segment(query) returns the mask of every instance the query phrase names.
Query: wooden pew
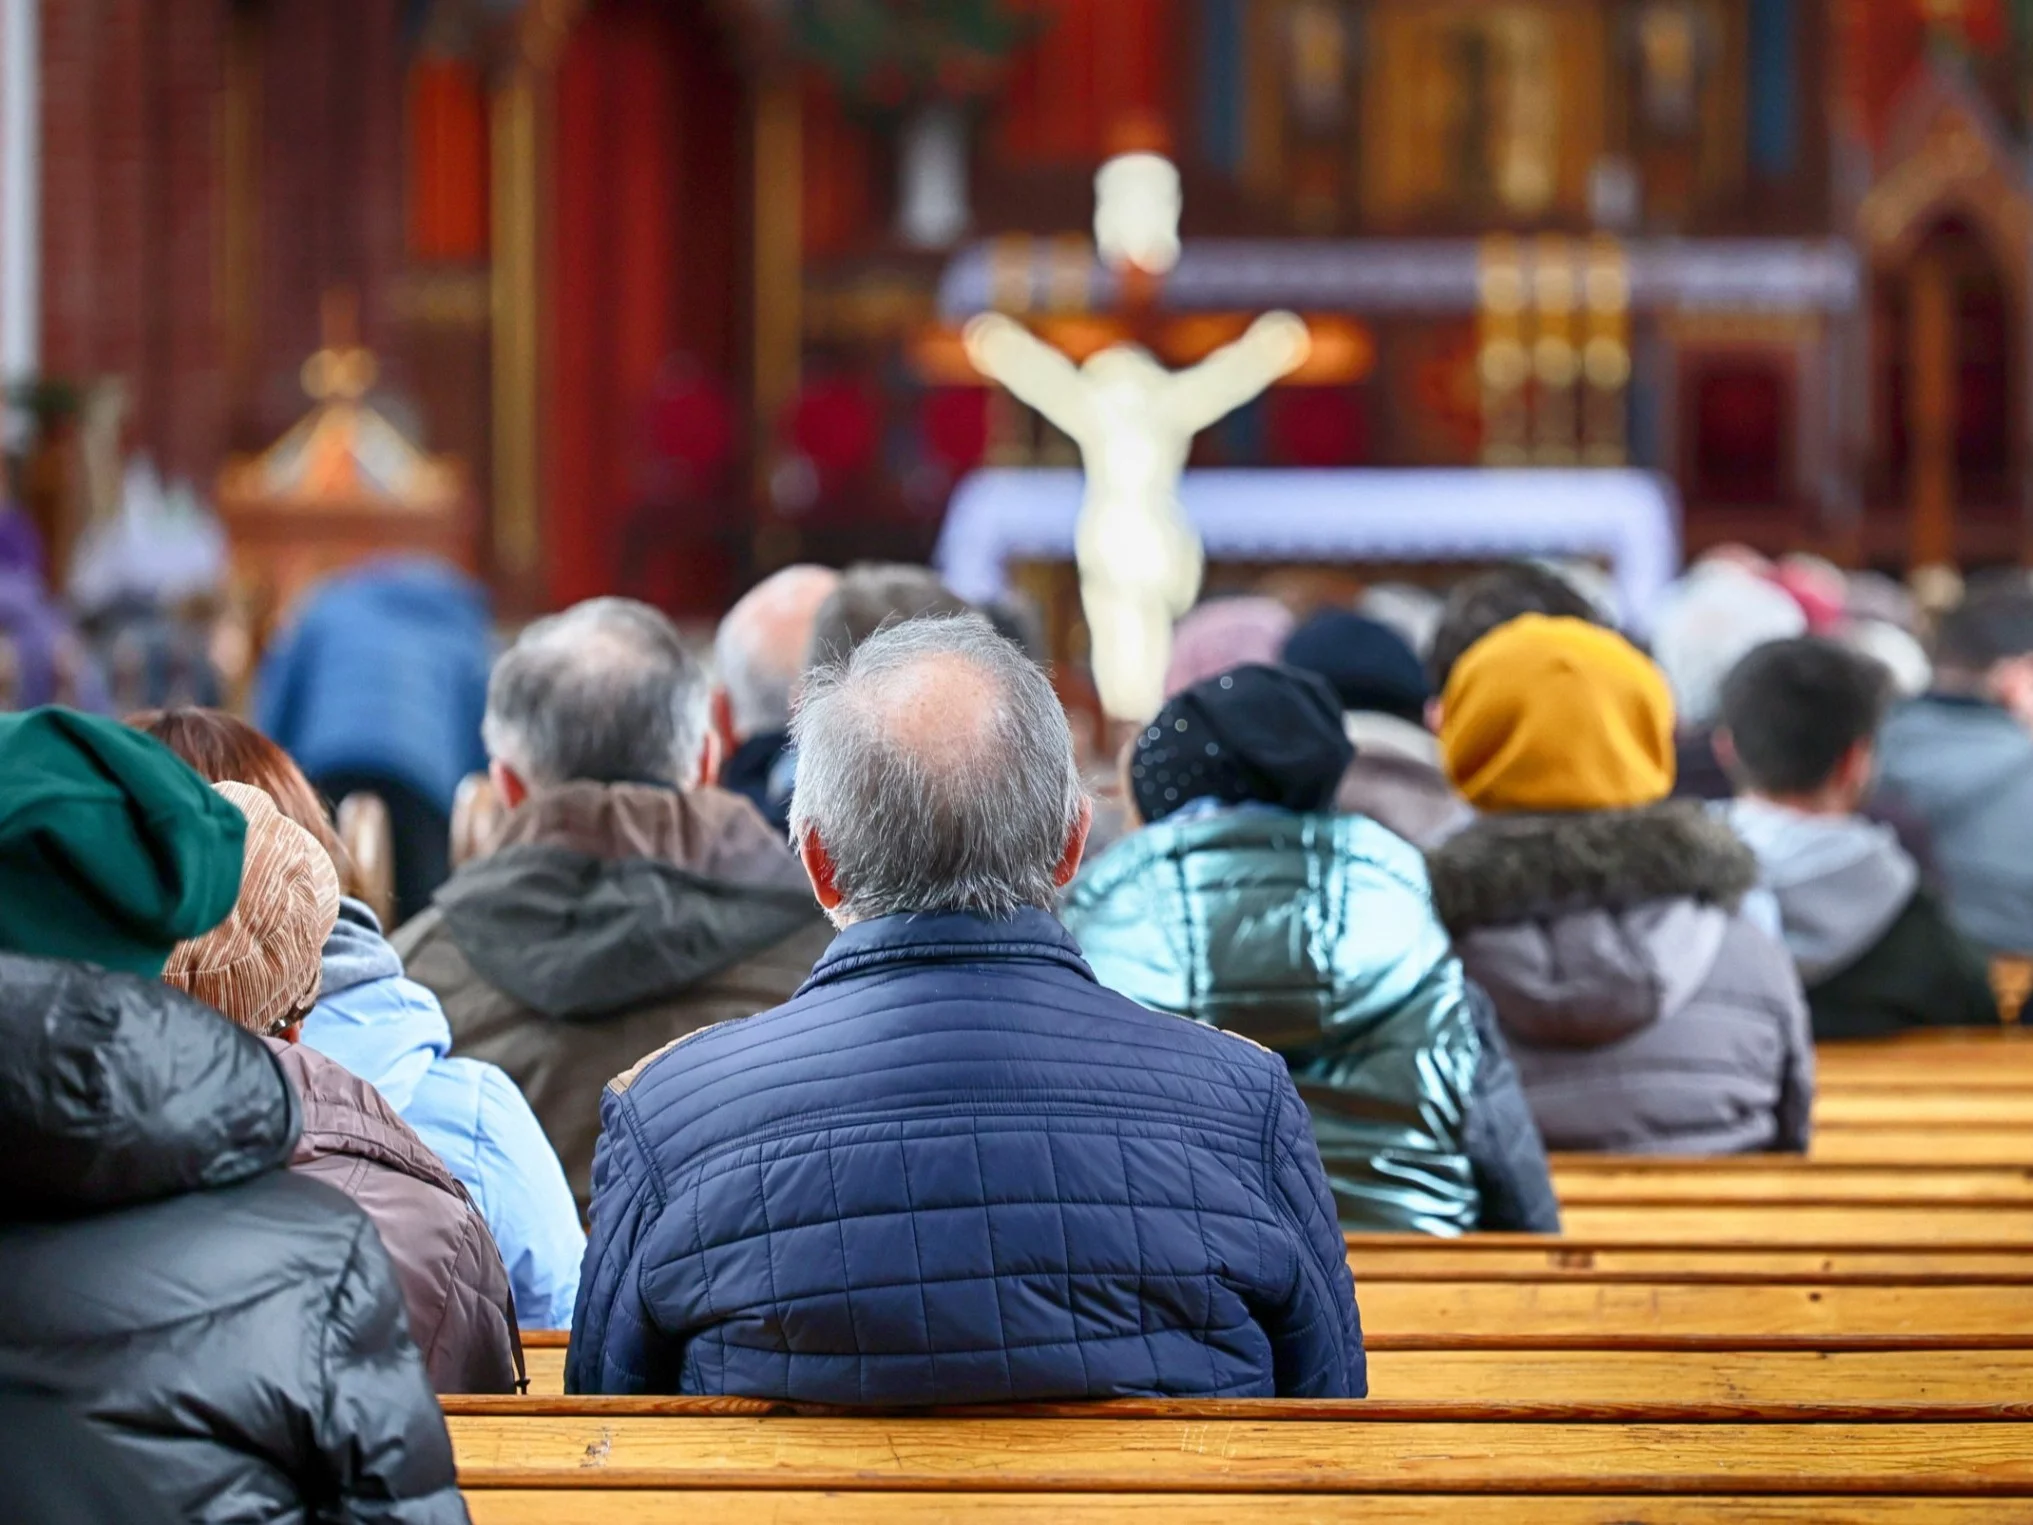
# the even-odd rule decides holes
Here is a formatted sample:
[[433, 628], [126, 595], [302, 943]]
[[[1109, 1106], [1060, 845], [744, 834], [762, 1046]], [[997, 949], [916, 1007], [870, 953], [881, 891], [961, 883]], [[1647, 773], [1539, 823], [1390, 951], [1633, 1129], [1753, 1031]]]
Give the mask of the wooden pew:
[[1500, 1520], [1507, 1525], [1998, 1525], [1996, 1501], [1952, 1498], [1507, 1496], [1500, 1501], [1460, 1495], [1251, 1495], [1245, 1513], [1226, 1495], [1095, 1493], [1057, 1493], [1045, 1499], [1024, 1493], [972, 1492], [960, 1496], [932, 1493], [691, 1490], [565, 1493], [509, 1489], [468, 1494], [474, 1525], [638, 1525], [695, 1519], [721, 1525], [1040, 1525], [1236, 1525], [1239, 1519], [1264, 1525], [1462, 1525], [1463, 1521]]
[[[1667, 1395], [1687, 1405], [1852, 1403], [1857, 1404], [1981, 1405], [2016, 1401], [2033, 1390], [2033, 1349], [1975, 1350], [1947, 1343], [1914, 1348], [1831, 1351], [1716, 1349], [1698, 1353], [1610, 1345], [1597, 1349], [1482, 1348], [1464, 1349], [1372, 1349], [1367, 1353], [1372, 1396], [1395, 1401], [1502, 1402], [1527, 1394], [1543, 1402], [1576, 1403], [1639, 1402]], [[551, 1346], [528, 1351], [532, 1400], [562, 1396], [564, 1349]], [[473, 1412], [482, 1400], [449, 1396], [447, 1412]]]
[[1814, 1129], [1870, 1127], [1889, 1127], [1905, 1129], [2018, 1128], [2033, 1126], [2033, 1089], [1982, 1090], [1975, 1087], [1948, 1089], [1932, 1086], [1922, 1089], [1831, 1087], [1817, 1094], [1813, 1111]]
[[1580, 1203], [1563, 1208], [1563, 1231], [1574, 1237], [1657, 1244], [1740, 1243], [1780, 1246], [1905, 1245], [1916, 1247], [1959, 1245], [2013, 1248], [2033, 1243], [2033, 1207], [1910, 1205], [1819, 1206], [1770, 1203], [1646, 1205]]
[[1925, 1163], [1862, 1166], [1769, 1155], [1710, 1160], [1572, 1155], [1554, 1156], [1554, 1188], [1565, 1207], [1599, 1203], [1656, 1204], [1782, 1201], [1799, 1205], [2033, 1203], [2033, 1158], [2016, 1167], [1939, 1166]]
[[[564, 1490], [579, 1498], [601, 1489], [750, 1491], [751, 1518], [789, 1518], [771, 1492], [947, 1493], [954, 1513], [983, 1493], [1031, 1498], [1037, 1518], [1057, 1518], [1056, 1496], [1107, 1493], [1172, 1504], [1178, 1495], [1227, 1495], [1232, 1518], [1255, 1518], [1258, 1497], [1445, 1498], [1456, 1512], [1426, 1518], [1515, 1518], [1508, 1507], [1515, 1496], [1712, 1499], [1775, 1495], [1815, 1499], [1823, 1511], [1795, 1518], [1840, 1518], [1830, 1500], [1878, 1496], [1989, 1500], [2033, 1498], [2033, 1428], [2020, 1409], [2002, 1405], [1981, 1418], [1806, 1422], [1789, 1412], [1721, 1420], [1668, 1405], [1562, 1409], [1555, 1405], [1448, 1406], [1383, 1404], [1144, 1406], [1163, 1417], [1129, 1417], [1092, 1408], [1045, 1417], [711, 1417], [666, 1399], [652, 1414], [620, 1404], [562, 1405], [541, 1416], [457, 1414], [449, 1420], [463, 1488], [476, 1500], [492, 1490]], [[642, 1519], [646, 1500], [636, 1493], [627, 1512], [593, 1517]], [[1648, 1502], [1623, 1519], [1656, 1519]]]
[[1922, 1161], [1941, 1166], [1980, 1166], [2023, 1167], [2033, 1162], [2033, 1126], [2015, 1127], [2009, 1125], [1944, 1128], [1881, 1126], [1819, 1128], [1812, 1137], [1809, 1160], [1834, 1164], [1877, 1165]]

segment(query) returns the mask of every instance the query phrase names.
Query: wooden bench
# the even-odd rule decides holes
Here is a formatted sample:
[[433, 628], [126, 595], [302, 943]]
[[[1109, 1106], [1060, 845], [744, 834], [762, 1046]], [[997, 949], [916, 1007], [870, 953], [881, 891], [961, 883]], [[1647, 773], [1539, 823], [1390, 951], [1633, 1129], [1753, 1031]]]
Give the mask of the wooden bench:
[[2020, 1166], [1941, 1166], [1923, 1163], [1855, 1165], [1780, 1156], [1754, 1156], [1707, 1160], [1570, 1155], [1554, 1157], [1554, 1186], [1563, 1205], [1601, 1204], [1754, 1203], [1781, 1201], [1798, 1205], [2033, 1203], [2033, 1157]]
[[[1909, 1348], [1829, 1351], [1720, 1348], [1693, 1355], [1679, 1349], [1642, 1349], [1614, 1343], [1595, 1349], [1566, 1348], [1373, 1349], [1368, 1352], [1370, 1388], [1377, 1399], [1500, 1403], [1527, 1393], [1542, 1401], [1569, 1403], [1638, 1402], [1668, 1395], [1689, 1405], [1818, 1403], [1976, 1405], [2015, 1401], [2033, 1390], [2033, 1349], [1975, 1350], [1945, 1342]], [[557, 1345], [528, 1351], [532, 1395], [528, 1402], [562, 1396], [564, 1349]], [[448, 1412], [470, 1412], [487, 1400], [453, 1396], [445, 1400]]]
[[[652, 1519], [657, 1509], [700, 1511], [696, 1488], [730, 1494], [717, 1518], [795, 1519], [823, 1493], [917, 1496], [921, 1518], [953, 1517], [996, 1495], [1005, 1511], [1028, 1498], [1034, 1518], [1060, 1518], [1059, 1496], [1111, 1495], [1090, 1518], [1176, 1518], [1172, 1505], [1224, 1496], [1229, 1518], [1259, 1518], [1258, 1502], [1283, 1499], [1287, 1518], [1301, 1516], [1300, 1501], [1341, 1498], [1342, 1518], [1391, 1519], [1389, 1499], [1429, 1501], [1423, 1519], [1514, 1518], [1514, 1500], [1542, 1498], [1541, 1520], [1660, 1519], [1652, 1500], [1684, 1501], [1677, 1518], [1721, 1520], [1739, 1499], [1779, 1495], [1814, 1505], [1792, 1519], [1912, 1519], [1911, 1512], [1858, 1513], [1846, 1500], [1991, 1500], [2033, 1498], [2033, 1423], [2011, 1405], [1938, 1421], [1893, 1408], [1876, 1421], [1802, 1419], [1798, 1410], [1739, 1411], [1727, 1420], [1679, 1406], [1275, 1404], [1089, 1406], [1044, 1417], [748, 1415], [669, 1399], [646, 1405], [613, 1400], [550, 1405], [544, 1414], [456, 1414], [449, 1420], [462, 1480], [480, 1519], [567, 1519], [558, 1507], [571, 1498], [580, 1519]], [[603, 1514], [590, 1500], [599, 1490], [629, 1490]], [[526, 1495], [495, 1512], [493, 1491]], [[944, 1495], [944, 1515], [928, 1511], [925, 1495]], [[1686, 1512], [1685, 1501], [1709, 1499], [1708, 1515]]]

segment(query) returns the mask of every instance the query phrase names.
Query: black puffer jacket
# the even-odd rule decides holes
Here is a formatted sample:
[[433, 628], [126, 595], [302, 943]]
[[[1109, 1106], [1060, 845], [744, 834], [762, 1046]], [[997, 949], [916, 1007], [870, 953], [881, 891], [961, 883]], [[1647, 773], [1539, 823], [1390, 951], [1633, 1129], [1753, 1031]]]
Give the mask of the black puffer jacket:
[[336, 1190], [285, 1171], [300, 1125], [295, 1095], [261, 1042], [164, 986], [83, 966], [0, 957], [0, 1313], [0, 1353], [11, 1368], [63, 1388], [180, 1517], [193, 1522], [465, 1522], [446, 1429], [405, 1324], [404, 1304], [386, 1253], [364, 1214]]

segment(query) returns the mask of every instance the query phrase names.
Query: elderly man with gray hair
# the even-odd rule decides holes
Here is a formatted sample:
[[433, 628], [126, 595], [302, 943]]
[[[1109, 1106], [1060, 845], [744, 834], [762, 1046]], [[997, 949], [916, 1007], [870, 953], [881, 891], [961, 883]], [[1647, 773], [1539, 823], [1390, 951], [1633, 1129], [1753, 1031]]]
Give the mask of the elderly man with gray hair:
[[840, 932], [797, 996], [773, 1010], [682, 1038], [607, 1088], [588, 1253], [566, 1377], [570, 1392], [727, 1394], [841, 1404], [950, 1404], [1127, 1396], [1350, 1396], [1366, 1392], [1361, 1334], [1332, 1198], [1304, 1109], [1282, 1061], [1250, 1042], [1137, 1005], [1100, 987], [1052, 909], [1077, 868], [1090, 821], [1065, 718], [1042, 671], [977, 617], [916, 620], [884, 629], [809, 678], [794, 729], [801, 771], [790, 824], [814, 894]]
[[839, 572], [804, 563], [776, 571], [743, 596], [721, 620], [713, 645], [717, 680], [711, 696], [711, 721], [721, 749], [719, 785], [748, 799], [780, 831], [786, 830], [795, 777], [795, 756], [788, 744], [793, 700], [812, 640], [815, 619], [842, 581]]
[[496, 664], [489, 684], [484, 732], [495, 787], [509, 810], [496, 851], [463, 867], [394, 939], [409, 976], [439, 996], [458, 1055], [496, 1063], [520, 1086], [556, 1150], [582, 1209], [590, 1198], [601, 1089], [615, 1074], [678, 1036], [785, 999], [798, 988], [827, 939], [794, 856], [746, 800], [706, 784], [707, 676], [663, 614], [635, 601], [598, 598], [531, 625]]

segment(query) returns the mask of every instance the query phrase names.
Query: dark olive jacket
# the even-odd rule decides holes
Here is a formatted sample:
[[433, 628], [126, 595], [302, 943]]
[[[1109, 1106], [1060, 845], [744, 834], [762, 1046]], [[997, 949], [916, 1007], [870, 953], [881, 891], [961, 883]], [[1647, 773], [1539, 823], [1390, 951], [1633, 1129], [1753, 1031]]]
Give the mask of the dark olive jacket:
[[1149, 826], [1116, 845], [1075, 881], [1063, 915], [1100, 981], [1144, 1004], [1247, 1036], [1284, 1057], [1307, 1107], [1345, 1230], [1457, 1234], [1481, 1227], [1552, 1231], [1558, 1226], [1543, 1150], [1493, 1025], [1478, 1023], [1477, 998], [1434, 915], [1420, 852], [1372, 820], [1244, 808]]
[[466, 1520], [444, 1423], [409, 1335], [397, 1279], [370, 1220], [339, 1191], [286, 1170], [301, 1127], [296, 1095], [262, 1042], [164, 985], [80, 966], [0, 956], [0, 1359], [11, 1373], [70, 1394], [69, 1406], [105, 1436], [178, 1518], [199, 1525], [450, 1524]]
[[715, 788], [684, 792], [645, 786], [575, 783], [537, 793], [507, 818], [498, 850], [464, 867], [438, 894], [432, 909], [403, 928], [393, 940], [410, 977], [436, 994], [450, 1023], [455, 1054], [496, 1064], [522, 1089], [558, 1155], [583, 1213], [589, 1202], [603, 1087], [646, 1056], [698, 1028], [775, 1007], [796, 992], [832, 937], [796, 859], [745, 799]]

